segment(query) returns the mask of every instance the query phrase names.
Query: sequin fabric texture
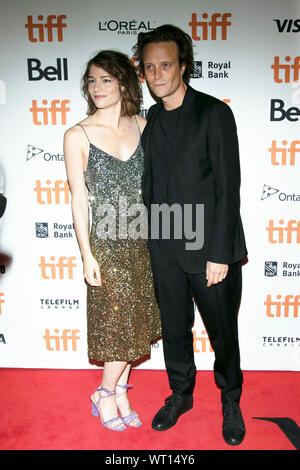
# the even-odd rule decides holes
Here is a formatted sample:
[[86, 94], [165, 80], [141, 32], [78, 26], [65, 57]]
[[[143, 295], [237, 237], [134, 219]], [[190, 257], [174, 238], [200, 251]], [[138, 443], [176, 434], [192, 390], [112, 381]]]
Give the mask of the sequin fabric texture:
[[[88, 355], [91, 360], [98, 361], [123, 361], [132, 362], [150, 354], [151, 348], [151, 343], [161, 336], [160, 314], [155, 297], [150, 259], [147, 244], [147, 240], [142, 238], [134, 239], [130, 237], [124, 238], [124, 233], [119, 229], [121, 225], [119, 210], [121, 201], [131, 208], [133, 204], [142, 204], [141, 183], [141, 178], [143, 170], [143, 150], [139, 141], [138, 147], [128, 160], [122, 161], [115, 157], [106, 153], [90, 143], [88, 166], [85, 175], [85, 180], [88, 191], [91, 214], [90, 244], [93, 255], [99, 263], [102, 283], [102, 287], [87, 286], [87, 313]], [[99, 230], [103, 225], [104, 220], [109, 221], [109, 226], [114, 228], [114, 218], [116, 239], [104, 238]], [[98, 210], [106, 205], [112, 209], [107, 213]], [[128, 219], [128, 223], [138, 219], [132, 215]]]

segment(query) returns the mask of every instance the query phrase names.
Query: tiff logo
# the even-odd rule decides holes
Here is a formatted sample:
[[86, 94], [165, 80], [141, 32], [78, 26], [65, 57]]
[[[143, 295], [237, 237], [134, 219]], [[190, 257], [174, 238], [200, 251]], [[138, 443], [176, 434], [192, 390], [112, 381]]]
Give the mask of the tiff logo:
[[300, 295], [292, 296], [294, 295], [286, 295], [283, 301], [279, 300], [283, 297], [280, 295], [276, 296], [277, 300], [272, 300], [272, 295], [267, 295], [266, 301], [263, 303], [266, 307], [266, 315], [271, 318], [277, 317], [278, 318], [282, 317], [285, 318], [290, 318], [291, 316], [298, 319], [298, 314], [300, 302]]
[[[33, 190], [36, 192], [37, 202], [39, 204], [61, 204], [61, 194], [63, 194], [63, 202], [68, 205], [70, 201], [70, 192], [68, 182], [67, 180], [63, 181], [64, 180], [56, 180], [53, 187], [48, 187], [42, 186], [40, 180], [36, 180], [36, 186]], [[51, 180], [46, 180], [46, 185], [50, 185], [52, 184]], [[44, 200], [43, 195], [46, 195], [46, 201]], [[53, 199], [53, 192], [54, 194], [54, 202]]]
[[[33, 124], [38, 126], [43, 125], [49, 125], [49, 120], [48, 118], [50, 113], [51, 121], [51, 125], [57, 125], [57, 114], [61, 114], [61, 124], [66, 126], [66, 113], [71, 110], [66, 105], [70, 103], [70, 100], [61, 100], [55, 99], [51, 101], [51, 105], [48, 109], [48, 100], [44, 99], [42, 103], [44, 107], [37, 105], [37, 100], [32, 100], [32, 106], [29, 110], [32, 114], [33, 120]], [[42, 121], [39, 120], [39, 113], [42, 117]]]
[[[286, 166], [286, 165], [293, 166], [295, 165], [295, 161], [296, 153], [300, 151], [300, 140], [296, 140], [292, 141], [289, 147], [282, 147], [288, 145], [288, 140], [282, 140], [282, 146], [278, 145], [276, 140], [272, 140], [271, 147], [268, 149], [271, 154], [271, 164], [275, 166], [279, 165]], [[277, 159], [278, 154], [281, 156]], [[289, 158], [288, 156], [289, 153]]]
[[56, 334], [51, 334], [49, 329], [46, 329], [43, 338], [46, 344], [46, 349], [49, 351], [69, 351], [70, 347], [72, 351], [77, 351], [77, 341], [81, 340], [77, 334], [81, 331], [77, 329], [72, 330], [68, 329], [64, 329], [60, 336], [60, 329], [55, 329], [54, 332]]
[[[27, 18], [27, 22], [24, 27], [28, 30], [28, 37], [29, 41], [34, 42], [45, 42], [45, 31], [47, 31], [47, 42], [53, 42], [53, 30], [57, 29], [57, 38], [58, 42], [63, 42], [63, 29], [68, 25], [62, 21], [66, 19], [66, 15], [58, 15], [60, 16], [52, 15], [48, 15], [45, 23], [41, 23], [44, 19], [43, 15], [38, 15], [38, 22], [33, 22], [33, 18], [30, 14]], [[35, 32], [37, 32], [37, 36], [36, 38]]]
[[[285, 243], [290, 244], [294, 241], [298, 244], [300, 243], [300, 221], [294, 220], [289, 220], [284, 228], [285, 221], [281, 219], [278, 222], [279, 225], [277, 226], [274, 225], [274, 220], [271, 219], [267, 228], [266, 229], [268, 232], [268, 239], [269, 243], [274, 244], [280, 244]], [[292, 239], [294, 233], [294, 240]], [[276, 234], [276, 237], [273, 236]]]
[[[227, 40], [227, 30], [231, 23], [228, 19], [232, 16], [231, 13], [226, 13], [222, 14], [220, 13], [216, 13], [212, 14], [210, 22], [208, 19], [208, 14], [203, 12], [202, 16], [202, 20], [198, 21], [197, 13], [192, 13], [191, 18], [189, 25], [191, 28], [191, 33], [192, 39], [196, 41], [203, 40], [208, 40], [209, 31], [210, 29], [210, 40], [217, 40], [217, 31], [219, 30], [221, 34], [221, 40]], [[199, 32], [201, 35], [200, 37]]]
[[64, 256], [60, 256], [57, 263], [55, 263], [55, 256], [50, 256], [50, 262], [46, 262], [45, 256], [41, 256], [41, 261], [39, 265], [41, 272], [41, 277], [44, 279], [73, 279], [73, 273], [74, 269], [77, 265], [73, 262], [77, 258], [73, 256], [68, 257]]
[[205, 353], [206, 352], [213, 352], [213, 348], [212, 347], [209, 339], [205, 330], [202, 330], [201, 333], [204, 336], [197, 337], [197, 333], [194, 329], [193, 332], [193, 348], [195, 353], [201, 352]]
[[[300, 60], [300, 56], [294, 57], [294, 63], [290, 64], [291, 59], [290, 55], [285, 57], [285, 63], [280, 63], [280, 59], [279, 55], [274, 57], [274, 62], [271, 66], [271, 69], [274, 70], [274, 81], [277, 83], [290, 83], [291, 79], [291, 71], [293, 71], [293, 76], [292, 81], [296, 81], [299, 80]], [[282, 75], [280, 74], [282, 70]]]

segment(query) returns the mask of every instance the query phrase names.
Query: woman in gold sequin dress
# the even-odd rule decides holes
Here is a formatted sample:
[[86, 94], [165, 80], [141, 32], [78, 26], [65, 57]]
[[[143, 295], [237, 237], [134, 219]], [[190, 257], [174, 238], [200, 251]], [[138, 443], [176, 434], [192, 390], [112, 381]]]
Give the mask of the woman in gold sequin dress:
[[[67, 174], [72, 197], [72, 210], [75, 229], [83, 261], [84, 275], [88, 285], [87, 294], [88, 353], [90, 360], [104, 362], [101, 386], [91, 396], [93, 416], [100, 416], [102, 424], [107, 428], [118, 431], [126, 430], [126, 426], [138, 427], [142, 424], [137, 414], [133, 411], [127, 397], [128, 378], [132, 362], [150, 354], [151, 343], [161, 335], [160, 316], [154, 292], [150, 260], [142, 224], [143, 217], [133, 209], [142, 207], [141, 180], [143, 169], [143, 154], [140, 139], [146, 120], [137, 115], [141, 100], [141, 93], [136, 71], [126, 55], [114, 51], [102, 51], [89, 61], [83, 79], [83, 91], [88, 103], [88, 117], [67, 131], [64, 137], [64, 150]], [[89, 230], [89, 207], [91, 215], [91, 229]]]

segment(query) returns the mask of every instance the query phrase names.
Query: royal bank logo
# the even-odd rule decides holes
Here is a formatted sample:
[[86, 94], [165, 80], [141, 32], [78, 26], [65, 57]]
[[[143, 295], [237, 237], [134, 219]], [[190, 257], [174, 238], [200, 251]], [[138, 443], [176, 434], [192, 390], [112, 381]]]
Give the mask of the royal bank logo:
[[202, 61], [194, 61], [193, 68], [190, 77], [194, 79], [200, 78], [217, 79], [224, 79], [228, 78], [231, 70], [231, 60], [223, 62], [212, 61], [208, 61], [204, 65]]
[[145, 32], [153, 30], [156, 26], [156, 21], [152, 22], [149, 20], [138, 20], [134, 19], [130, 20], [122, 20], [111, 19], [107, 20], [103, 20], [99, 21], [98, 25], [99, 31], [106, 32], [113, 32], [119, 35], [136, 35], [140, 32]]
[[282, 262], [274, 261], [265, 261], [264, 268], [264, 275], [267, 277], [273, 277], [296, 278], [300, 278], [300, 263], [288, 261], [280, 261]]
[[48, 229], [48, 223], [42, 222], [37, 222], [36, 224], [35, 222], [36, 237], [39, 238], [47, 238], [49, 234]]
[[67, 239], [74, 238], [74, 224], [72, 223], [66, 224], [54, 222], [51, 226], [50, 230], [47, 222], [35, 222], [36, 238], [46, 238], [50, 237], [58, 239]]
[[194, 61], [192, 71], [190, 75], [190, 78], [195, 79], [201, 78], [203, 77], [202, 62], [203, 61]]
[[278, 276], [277, 275], [278, 269], [277, 261], [265, 261], [265, 268], [264, 270], [265, 276], [270, 277]]

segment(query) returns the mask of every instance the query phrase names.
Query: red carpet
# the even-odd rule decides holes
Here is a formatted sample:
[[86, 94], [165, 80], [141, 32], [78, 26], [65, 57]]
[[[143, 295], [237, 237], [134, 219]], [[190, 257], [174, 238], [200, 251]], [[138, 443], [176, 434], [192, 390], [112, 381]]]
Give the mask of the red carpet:
[[244, 372], [244, 390], [241, 403], [247, 431], [245, 439], [241, 445], [233, 448], [224, 442], [221, 433], [222, 421], [219, 390], [215, 386], [212, 371], [198, 371], [193, 410], [181, 416], [176, 426], [166, 432], [156, 432], [151, 429], [151, 422], [154, 414], [162, 405], [164, 398], [170, 394], [165, 371], [133, 370], [129, 382], [134, 384], [134, 388], [130, 393], [131, 402], [143, 422], [143, 426], [138, 429], [129, 429], [120, 433], [110, 431], [102, 427], [99, 420], [91, 417], [89, 395], [100, 384], [101, 370], [41, 370], [19, 369], [0, 369], [0, 450], [100, 450], [178, 450], [295, 450], [295, 447], [278, 425], [269, 421], [252, 419], [256, 417], [273, 418], [290, 418], [299, 442], [300, 408], [300, 372]]

